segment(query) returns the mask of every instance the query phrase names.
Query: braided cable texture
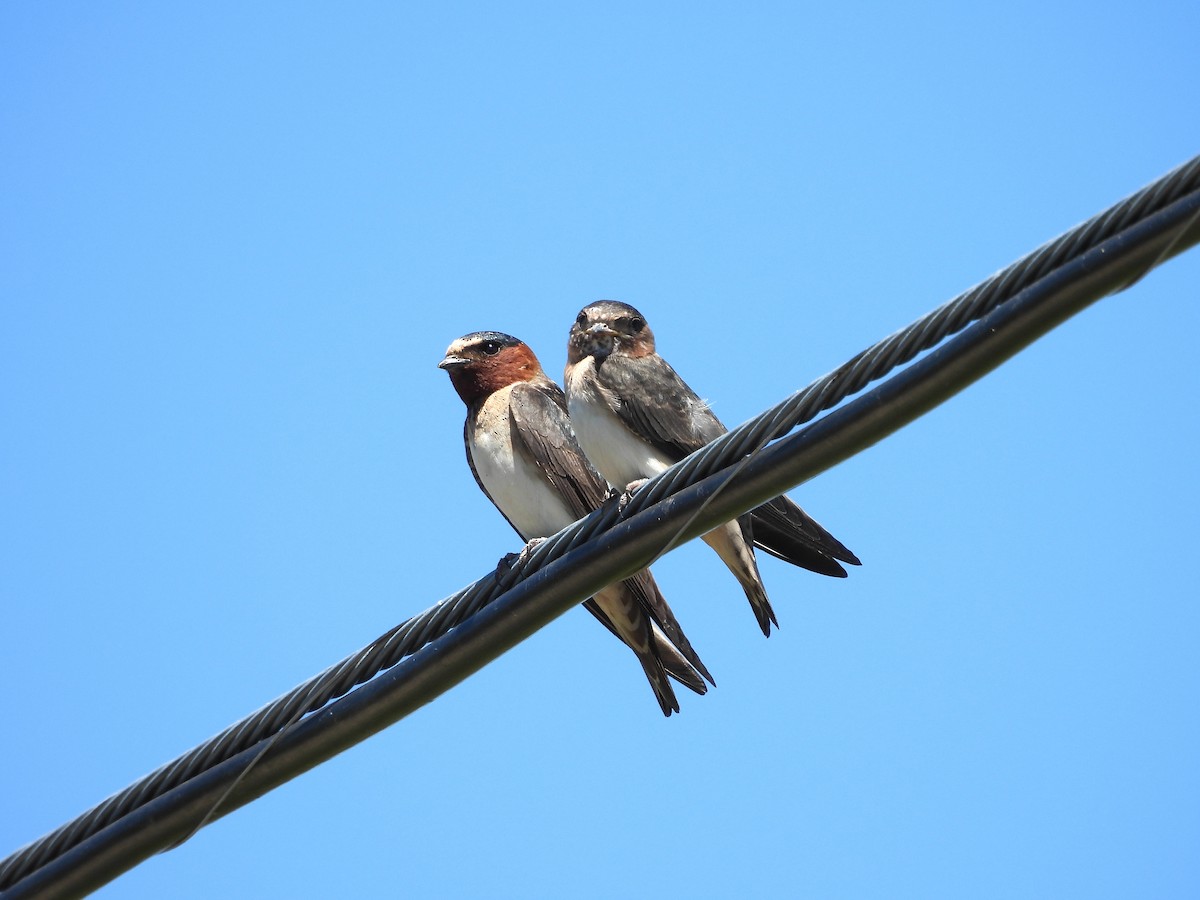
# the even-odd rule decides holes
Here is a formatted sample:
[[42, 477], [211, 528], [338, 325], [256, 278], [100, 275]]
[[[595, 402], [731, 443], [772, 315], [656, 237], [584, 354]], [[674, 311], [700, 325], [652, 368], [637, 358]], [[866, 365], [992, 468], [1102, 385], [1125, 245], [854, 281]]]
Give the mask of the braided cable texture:
[[990, 312], [1048, 273], [1159, 210], [1200, 189], [1199, 156], [1110, 208], [1044, 245], [940, 307], [860, 353], [846, 363], [663, 472], [631, 496], [622, 508], [610, 503], [524, 553], [506, 572], [488, 575], [384, 634], [368, 645], [74, 819], [0, 861], [0, 891], [7, 888], [137, 808], [292, 725], [384, 671], [458, 625], [513, 586], [615, 524], [739, 461], [916, 357]]

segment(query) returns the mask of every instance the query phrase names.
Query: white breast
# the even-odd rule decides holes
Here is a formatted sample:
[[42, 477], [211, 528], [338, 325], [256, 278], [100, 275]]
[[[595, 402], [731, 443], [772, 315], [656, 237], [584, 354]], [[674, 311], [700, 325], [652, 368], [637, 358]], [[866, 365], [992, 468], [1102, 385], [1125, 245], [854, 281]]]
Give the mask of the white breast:
[[594, 358], [588, 357], [570, 370], [566, 386], [569, 414], [580, 445], [596, 469], [615, 487], [622, 488], [630, 482], [656, 475], [668, 468], [673, 462], [632, 432], [617, 416], [610, 405], [612, 400], [604, 395], [594, 376]]
[[570, 524], [576, 519], [542, 473], [519, 452], [514, 451], [511, 419], [508, 413], [510, 386], [495, 393], [486, 401], [468, 431], [469, 451], [478, 476], [493, 501], [525, 539], [549, 536]]

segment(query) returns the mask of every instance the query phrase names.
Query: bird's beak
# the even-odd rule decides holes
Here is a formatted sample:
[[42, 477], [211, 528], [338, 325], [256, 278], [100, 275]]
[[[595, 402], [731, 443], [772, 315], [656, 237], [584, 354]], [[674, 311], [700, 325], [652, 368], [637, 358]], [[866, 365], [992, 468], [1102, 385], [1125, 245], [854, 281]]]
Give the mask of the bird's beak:
[[587, 329], [587, 333], [598, 335], [616, 335], [617, 333], [606, 322], [598, 322], [593, 324]]
[[453, 355], [448, 355], [437, 364], [438, 368], [450, 371], [465, 365], [470, 361], [468, 359]]

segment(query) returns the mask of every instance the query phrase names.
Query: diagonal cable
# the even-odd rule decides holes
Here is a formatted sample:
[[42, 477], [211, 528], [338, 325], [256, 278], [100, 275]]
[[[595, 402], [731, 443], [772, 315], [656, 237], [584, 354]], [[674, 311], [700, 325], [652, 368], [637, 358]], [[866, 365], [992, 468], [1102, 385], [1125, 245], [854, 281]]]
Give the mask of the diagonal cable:
[[[7, 889], [100, 832], [176, 788], [203, 775], [326, 706], [474, 616], [497, 597], [525, 583], [566, 554], [602, 536], [612, 526], [756, 453], [772, 440], [827, 409], [1007, 302], [1026, 288], [1079, 260], [1084, 254], [1200, 192], [1200, 161], [1198, 157], [1111, 208], [1030, 254], [964, 294], [861, 353], [840, 368], [692, 455], [639, 490], [621, 511], [609, 505], [550, 538], [498, 579], [491, 574], [383, 635], [367, 647], [286, 694], [69, 823], [0, 862], [0, 890]], [[1108, 293], [1125, 287], [1166, 256], [1196, 241], [1193, 216], [1158, 256], [1119, 283], [1106, 286]]]

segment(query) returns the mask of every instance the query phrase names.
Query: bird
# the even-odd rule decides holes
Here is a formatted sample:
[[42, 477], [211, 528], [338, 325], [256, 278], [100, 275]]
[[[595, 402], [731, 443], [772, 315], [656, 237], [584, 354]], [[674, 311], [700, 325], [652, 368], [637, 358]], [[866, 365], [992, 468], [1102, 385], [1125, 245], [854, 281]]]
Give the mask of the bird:
[[[579, 444], [591, 462], [616, 490], [655, 476], [727, 431], [709, 407], [656, 351], [655, 337], [645, 318], [633, 305], [605, 299], [582, 308], [570, 329], [564, 383], [568, 409]], [[761, 578], [754, 552], [755, 546], [783, 560], [826, 576], [846, 577], [842, 563], [861, 565], [857, 557], [785, 495], [781, 496], [702, 536], [740, 582], [764, 636], [779, 625]]]
[[[572, 431], [563, 390], [546, 375], [531, 348], [517, 337], [498, 331], [479, 331], [452, 341], [438, 367], [448, 372], [453, 387], [467, 407], [463, 438], [469, 467], [479, 487], [519, 535], [527, 542], [550, 536], [591, 512], [608, 498], [607, 484], [588, 462]], [[602, 590], [583, 604], [597, 619], [634, 651], [666, 717], [680, 709], [668, 675], [700, 695], [715, 682], [687, 639], [647, 568]]]

